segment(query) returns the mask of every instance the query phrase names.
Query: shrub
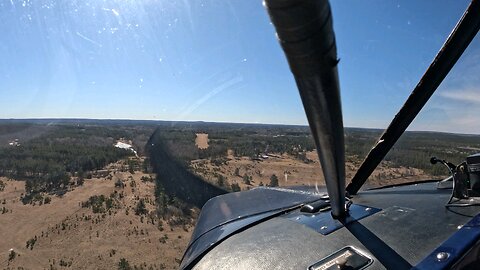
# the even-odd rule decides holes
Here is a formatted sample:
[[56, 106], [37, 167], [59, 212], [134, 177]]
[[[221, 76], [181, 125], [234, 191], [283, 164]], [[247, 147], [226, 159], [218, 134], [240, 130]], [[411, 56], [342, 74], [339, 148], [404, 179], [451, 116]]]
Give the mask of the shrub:
[[231, 185], [232, 192], [236, 192], [241, 191], [241, 190], [240, 186], [236, 183], [232, 184]]
[[145, 206], [145, 203], [143, 199], [140, 199], [135, 209], [135, 214], [138, 215], [143, 215], [148, 213], [148, 211]]
[[121, 270], [130, 270], [132, 269], [129, 263], [125, 258], [121, 258], [118, 264], [118, 269]]
[[44, 198], [44, 204], [49, 204], [51, 202], [51, 198], [47, 196], [47, 197]]
[[278, 177], [274, 174], [270, 177], [270, 182], [269, 186], [272, 187], [278, 187], [279, 183]]

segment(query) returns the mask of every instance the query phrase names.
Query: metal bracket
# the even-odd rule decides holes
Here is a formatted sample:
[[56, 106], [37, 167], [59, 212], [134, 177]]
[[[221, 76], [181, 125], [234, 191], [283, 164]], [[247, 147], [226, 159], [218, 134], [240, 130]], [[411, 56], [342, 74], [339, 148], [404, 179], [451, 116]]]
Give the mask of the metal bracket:
[[349, 206], [348, 216], [341, 222], [331, 216], [331, 211], [321, 212], [313, 214], [297, 212], [293, 212], [286, 215], [284, 217], [290, 220], [304, 225], [322, 234], [323, 235], [327, 235], [341, 228], [346, 224], [359, 220], [374, 214], [382, 210], [381, 209], [359, 205], [353, 204]]

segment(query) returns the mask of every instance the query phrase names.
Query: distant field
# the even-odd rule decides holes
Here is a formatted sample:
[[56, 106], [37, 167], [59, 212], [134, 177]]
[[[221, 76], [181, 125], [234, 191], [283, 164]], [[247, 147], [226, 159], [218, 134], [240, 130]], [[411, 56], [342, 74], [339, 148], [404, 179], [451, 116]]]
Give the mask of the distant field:
[[[175, 169], [182, 170], [185, 175], [193, 175], [216, 189], [231, 191], [247, 190], [259, 186], [294, 186], [298, 185], [323, 186], [324, 181], [314, 144], [307, 126], [301, 126], [184, 122], [46, 119], [42, 120], [0, 120], [0, 229], [0, 267], [16, 269], [23, 266], [29, 269], [70, 267], [75, 270], [94, 265], [100, 268], [115, 269], [123, 257], [132, 266], [157, 269], [175, 269], [189, 240], [199, 209], [188, 198], [199, 190], [192, 190], [196, 185], [179, 186], [172, 183], [177, 192], [193, 192], [180, 198], [166, 190], [162, 183], [173, 180], [154, 175], [152, 168]], [[480, 151], [480, 136], [427, 132], [408, 132], [403, 136], [368, 180], [365, 187], [376, 187], [390, 184], [445, 177], [447, 171], [441, 166], [432, 166], [428, 160], [433, 155], [457, 163], [470, 154]], [[372, 129], [347, 128], [345, 132], [346, 150], [346, 176], [347, 184], [382, 131]], [[146, 143], [159, 144], [166, 153], [157, 164], [152, 164]], [[138, 155], [129, 149], [115, 147], [119, 142], [131, 144]], [[8, 259], [11, 248], [17, 253], [14, 259]], [[155, 141], [148, 141], [155, 131]]]

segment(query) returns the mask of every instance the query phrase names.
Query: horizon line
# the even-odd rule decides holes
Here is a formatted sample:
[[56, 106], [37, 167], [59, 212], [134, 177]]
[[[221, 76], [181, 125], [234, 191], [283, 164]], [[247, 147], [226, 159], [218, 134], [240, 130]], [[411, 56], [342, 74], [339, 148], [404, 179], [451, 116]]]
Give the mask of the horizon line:
[[[120, 118], [86, 118], [78, 117], [80, 118], [72, 117], [61, 118], [53, 117], [39, 117], [37, 118], [0, 118], [0, 121], [13, 121], [17, 120], [24, 121], [49, 121], [47, 120], [60, 121], [64, 120], [71, 121], [96, 121], [137, 121], [160, 122], [165, 122], [198, 123], [213, 123], [228, 124], [251, 125], [289, 126], [304, 127], [309, 127], [309, 124], [297, 124], [275, 123], [246, 122], [232, 122], [222, 121], [188, 120], [175, 120], [153, 119], [142, 119]], [[468, 135], [479, 136], [480, 134], [470, 133], [457, 133], [444, 131], [432, 130], [407, 130], [404, 132], [421, 132], [428, 133], [426, 132], [462, 135]], [[370, 127], [344, 126], [344, 128], [353, 129], [385, 130], [387, 128]]]

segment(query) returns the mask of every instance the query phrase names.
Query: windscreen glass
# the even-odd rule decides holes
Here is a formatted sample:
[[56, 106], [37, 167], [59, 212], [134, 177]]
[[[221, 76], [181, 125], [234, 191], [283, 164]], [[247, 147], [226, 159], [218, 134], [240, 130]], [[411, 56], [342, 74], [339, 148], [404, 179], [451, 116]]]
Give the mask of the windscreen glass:
[[[245, 191], [259, 187], [294, 187], [323, 192], [325, 184], [314, 144], [295, 82], [261, 1], [177, 0], [104, 1], [0, 0], [0, 268], [15, 269], [93, 269], [177, 269], [188, 243], [202, 206], [208, 198], [225, 193]], [[346, 144], [346, 183], [350, 180], [370, 149], [409, 95], [468, 5], [468, 1], [331, 1], [339, 60], [339, 73]], [[480, 129], [477, 124], [480, 42], [477, 38], [406, 133], [369, 179], [367, 187], [445, 177], [447, 172], [430, 164], [428, 158], [432, 155], [458, 162], [466, 155], [480, 150]]]

